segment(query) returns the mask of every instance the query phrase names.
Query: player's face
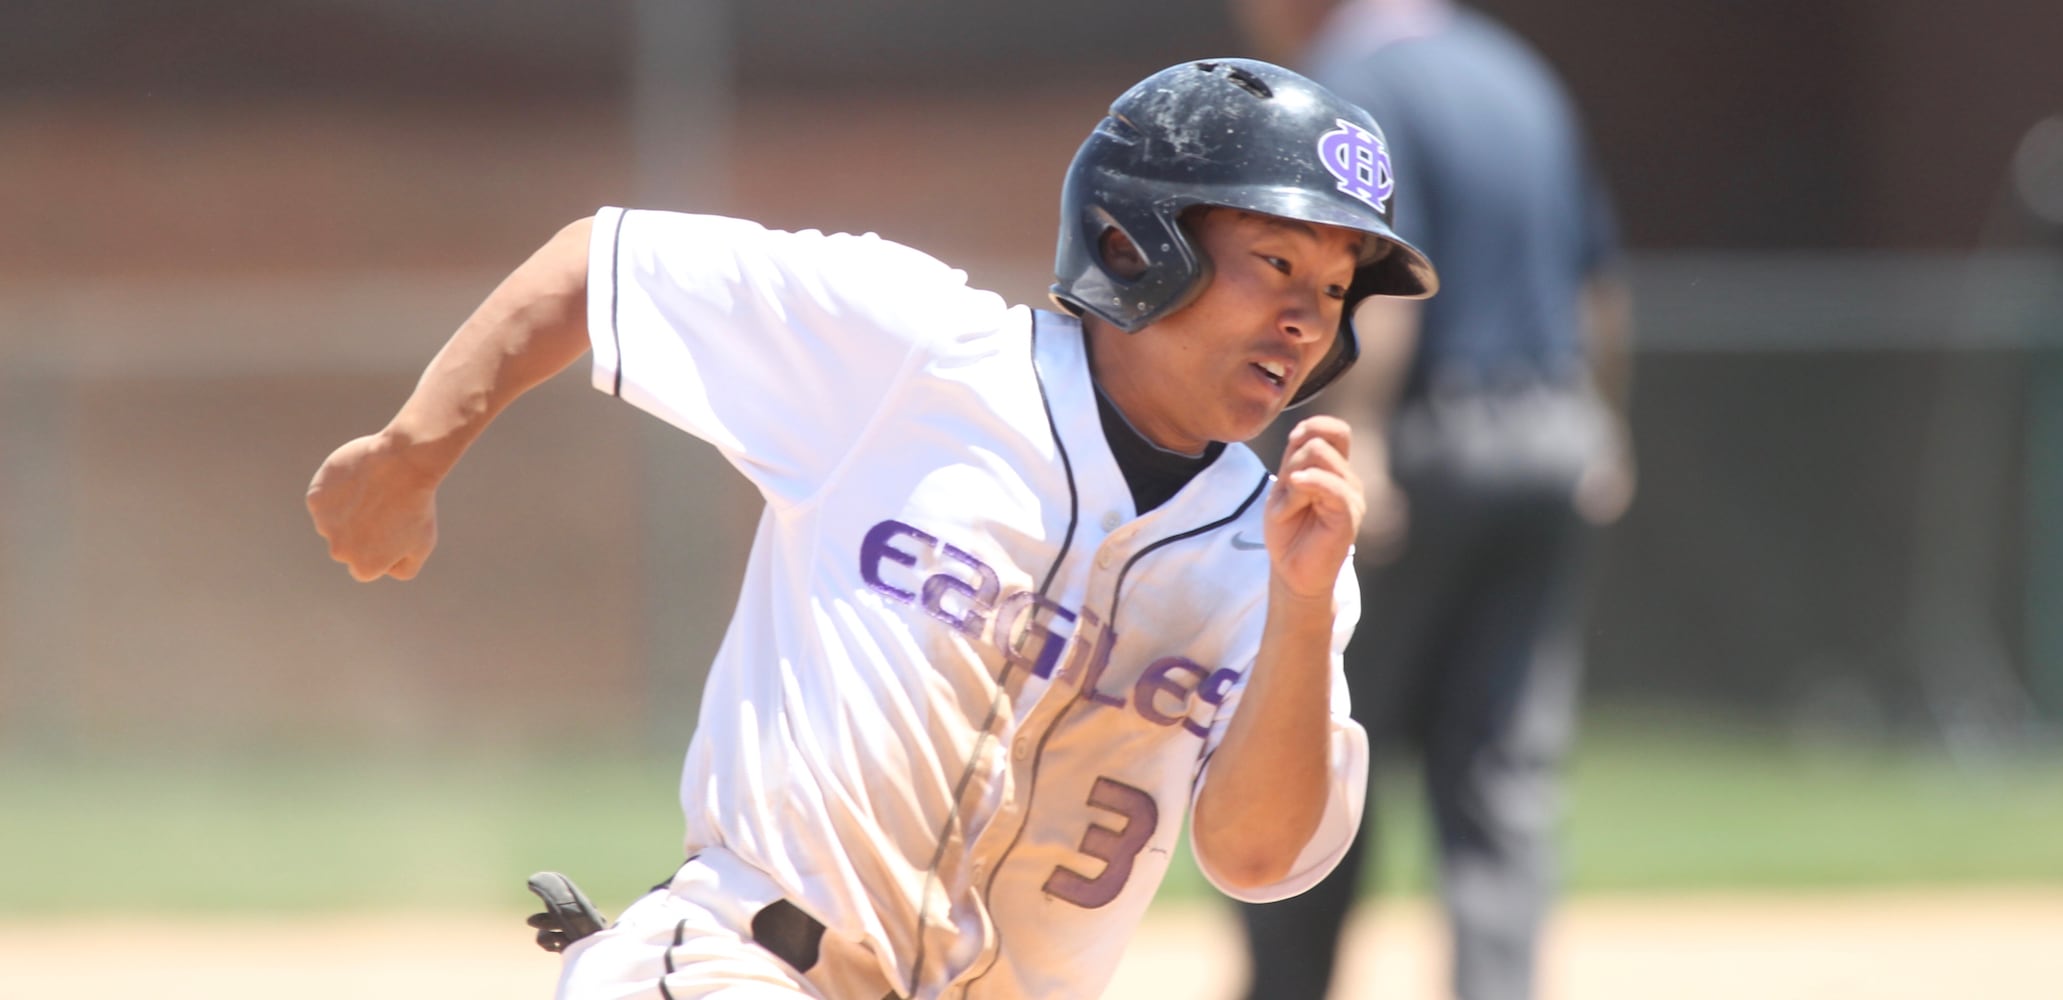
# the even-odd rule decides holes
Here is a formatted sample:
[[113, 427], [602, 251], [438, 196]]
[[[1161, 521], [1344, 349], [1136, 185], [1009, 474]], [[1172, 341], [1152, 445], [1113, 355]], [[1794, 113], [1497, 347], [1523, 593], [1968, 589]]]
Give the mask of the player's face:
[[[1116, 345], [1128, 358], [1099, 368], [1099, 377], [1135, 426], [1162, 447], [1194, 453], [1211, 441], [1245, 441], [1259, 434], [1277, 416], [1333, 345], [1364, 236], [1354, 231], [1229, 210], [1212, 210], [1190, 221], [1191, 230], [1212, 265], [1212, 279], [1191, 304], [1132, 336], [1119, 335]], [[1110, 383], [1122, 377], [1131, 391], [1121, 396]]]

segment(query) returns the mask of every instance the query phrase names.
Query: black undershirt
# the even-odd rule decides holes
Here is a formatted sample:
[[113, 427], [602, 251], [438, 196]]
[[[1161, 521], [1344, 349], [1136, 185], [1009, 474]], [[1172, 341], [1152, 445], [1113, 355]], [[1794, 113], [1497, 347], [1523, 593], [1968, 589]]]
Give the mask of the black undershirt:
[[1131, 492], [1138, 513], [1143, 515], [1169, 500], [1188, 482], [1220, 456], [1226, 446], [1221, 442], [1211, 442], [1201, 456], [1188, 456], [1159, 448], [1135, 430], [1098, 387], [1095, 393], [1099, 413], [1106, 440]]

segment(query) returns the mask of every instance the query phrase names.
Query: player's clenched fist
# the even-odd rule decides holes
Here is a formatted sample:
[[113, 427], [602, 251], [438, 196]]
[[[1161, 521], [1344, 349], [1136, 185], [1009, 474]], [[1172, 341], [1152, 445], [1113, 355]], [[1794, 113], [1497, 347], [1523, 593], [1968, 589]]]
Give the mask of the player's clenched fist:
[[378, 434], [351, 440], [330, 455], [315, 474], [305, 498], [317, 532], [329, 542], [330, 557], [346, 565], [353, 577], [363, 583], [387, 575], [403, 581], [414, 577], [436, 544], [435, 490], [439, 478], [409, 463], [393, 440]]
[[1349, 464], [1350, 434], [1346, 422], [1331, 416], [1315, 416], [1299, 422], [1290, 433], [1276, 483], [1267, 500], [1265, 531], [1273, 572], [1281, 584], [1300, 597], [1328, 597], [1359, 530], [1366, 504], [1361, 481]]

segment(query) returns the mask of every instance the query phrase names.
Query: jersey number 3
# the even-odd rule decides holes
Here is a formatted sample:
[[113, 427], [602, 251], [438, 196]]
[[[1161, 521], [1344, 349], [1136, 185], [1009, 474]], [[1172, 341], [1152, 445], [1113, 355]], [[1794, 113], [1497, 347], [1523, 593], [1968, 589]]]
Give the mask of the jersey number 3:
[[1152, 796], [1143, 790], [1106, 777], [1098, 777], [1087, 800], [1089, 805], [1121, 815], [1125, 822], [1115, 829], [1092, 822], [1077, 849], [1083, 854], [1106, 863], [1101, 873], [1091, 879], [1063, 866], [1055, 868], [1043, 885], [1045, 893], [1085, 908], [1100, 908], [1117, 898], [1131, 874], [1136, 857], [1153, 836], [1158, 824], [1158, 806]]

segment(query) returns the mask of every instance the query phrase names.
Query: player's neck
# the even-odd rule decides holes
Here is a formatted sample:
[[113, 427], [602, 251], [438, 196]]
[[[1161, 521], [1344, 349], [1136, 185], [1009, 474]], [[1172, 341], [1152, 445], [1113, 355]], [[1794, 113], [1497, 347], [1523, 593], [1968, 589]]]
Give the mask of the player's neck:
[[1185, 458], [1198, 458], [1205, 454], [1213, 442], [1188, 438], [1168, 431], [1153, 418], [1159, 406], [1152, 397], [1150, 386], [1133, 377], [1126, 365], [1108, 360], [1112, 341], [1130, 335], [1090, 315], [1083, 320], [1090, 374], [1099, 397], [1108, 403], [1127, 428], [1154, 449]]
[[1155, 451], [1185, 459], [1199, 459], [1208, 454], [1211, 445], [1207, 442], [1203, 447], [1191, 452], [1164, 447], [1138, 428], [1126, 414], [1123, 408], [1105, 390], [1100, 381], [1095, 381], [1095, 389], [1099, 402], [1105, 406], [1120, 426], [1120, 430], [1135, 438], [1145, 446]]

